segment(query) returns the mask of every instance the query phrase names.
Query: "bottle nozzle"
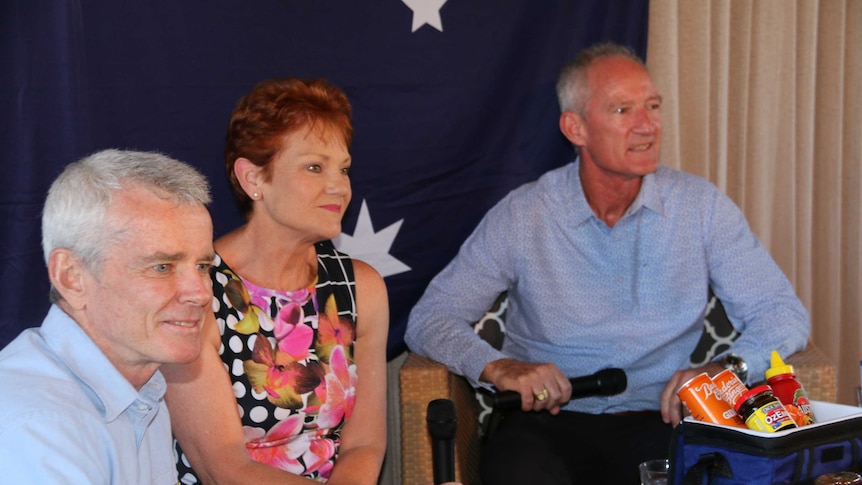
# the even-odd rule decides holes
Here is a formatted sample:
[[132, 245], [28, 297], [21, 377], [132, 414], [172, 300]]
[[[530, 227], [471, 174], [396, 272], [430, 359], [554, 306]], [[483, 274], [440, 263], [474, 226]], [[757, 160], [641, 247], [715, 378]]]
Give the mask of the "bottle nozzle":
[[780, 355], [775, 349], [771, 353], [771, 363], [770, 367], [777, 367], [784, 366], [785, 364]]
[[773, 350], [771, 353], [771, 363], [770, 368], [766, 370], [766, 378], [769, 379], [772, 377], [782, 374], [795, 374], [793, 366], [785, 364], [780, 355], [777, 351]]

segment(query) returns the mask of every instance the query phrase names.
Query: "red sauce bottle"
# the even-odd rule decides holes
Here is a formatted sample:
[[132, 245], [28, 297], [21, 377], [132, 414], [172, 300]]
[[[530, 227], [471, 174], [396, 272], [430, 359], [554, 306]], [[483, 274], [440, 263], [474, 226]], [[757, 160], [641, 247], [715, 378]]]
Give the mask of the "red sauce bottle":
[[765, 375], [774, 395], [784, 404], [798, 426], [815, 423], [815, 418], [810, 402], [802, 385], [796, 377], [793, 366], [785, 364], [776, 350], [771, 352], [771, 367], [765, 371]]

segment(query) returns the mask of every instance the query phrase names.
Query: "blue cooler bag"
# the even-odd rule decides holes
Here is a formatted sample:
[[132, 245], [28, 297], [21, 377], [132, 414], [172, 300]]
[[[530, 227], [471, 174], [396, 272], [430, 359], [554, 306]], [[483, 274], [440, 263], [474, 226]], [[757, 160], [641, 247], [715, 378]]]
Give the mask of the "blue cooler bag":
[[862, 408], [814, 401], [812, 405], [817, 423], [799, 428], [772, 433], [768, 433], [700, 422], [687, 418], [675, 428], [670, 453], [670, 477], [667, 483], [674, 485], [762, 485], [786, 484], [799, 485], [812, 484], [816, 477], [830, 472], [862, 470]]

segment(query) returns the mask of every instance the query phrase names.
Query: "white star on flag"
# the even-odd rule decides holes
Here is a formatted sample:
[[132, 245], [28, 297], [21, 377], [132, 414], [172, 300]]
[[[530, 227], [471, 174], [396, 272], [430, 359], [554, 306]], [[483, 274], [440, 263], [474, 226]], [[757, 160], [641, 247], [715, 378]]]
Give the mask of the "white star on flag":
[[403, 219], [396, 222], [379, 232], [374, 232], [369, 211], [365, 200], [363, 200], [353, 236], [342, 233], [332, 241], [335, 247], [353, 258], [366, 262], [376, 269], [384, 277], [394, 275], [411, 270], [411, 268], [389, 254], [391, 246], [401, 226]]
[[415, 32], [426, 23], [441, 32], [443, 31], [442, 22], [439, 11], [441, 7], [445, 4], [447, 0], [403, 0], [401, 1], [413, 11], [412, 32]]

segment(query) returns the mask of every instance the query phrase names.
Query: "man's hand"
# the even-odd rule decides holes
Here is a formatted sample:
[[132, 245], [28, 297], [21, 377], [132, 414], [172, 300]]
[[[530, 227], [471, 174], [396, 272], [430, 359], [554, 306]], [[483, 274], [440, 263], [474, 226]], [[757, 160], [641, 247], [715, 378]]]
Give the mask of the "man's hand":
[[679, 389], [685, 382], [698, 375], [705, 372], [711, 377], [725, 369], [719, 363], [710, 363], [705, 366], [677, 371], [671, 378], [665, 387], [661, 395], [661, 412], [662, 418], [665, 423], [671, 424], [675, 427], [680, 422], [683, 417], [683, 407], [677, 393]]
[[[558, 414], [561, 406], [571, 399], [571, 385], [567, 377], [552, 363], [529, 363], [506, 358], [490, 362], [485, 368], [480, 376], [480, 380], [491, 383], [500, 391], [514, 391], [519, 393], [521, 397], [521, 407], [523, 411], [547, 409], [551, 414]], [[543, 391], [547, 391], [545, 399], [537, 399]]]

